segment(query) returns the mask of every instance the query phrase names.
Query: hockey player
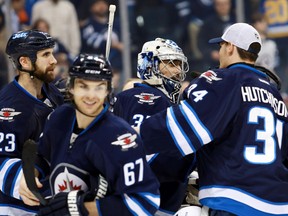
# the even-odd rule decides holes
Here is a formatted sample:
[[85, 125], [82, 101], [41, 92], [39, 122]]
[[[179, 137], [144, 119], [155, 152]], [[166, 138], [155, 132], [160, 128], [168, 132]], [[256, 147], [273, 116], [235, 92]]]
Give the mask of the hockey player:
[[230, 26], [220, 38], [210, 40], [210, 43], [217, 43], [221, 46], [219, 51], [221, 68], [207, 71], [191, 82], [184, 92], [184, 100], [179, 104], [157, 114], [144, 121], [141, 126], [140, 133], [147, 151], [150, 154], [158, 152], [182, 157], [196, 152], [200, 186], [199, 199], [201, 204], [210, 208], [209, 216], [225, 216], [231, 215], [247, 216], [288, 215], [288, 171], [283, 162], [287, 153], [287, 110], [278, 90], [268, 76], [269, 72], [260, 71], [254, 64], [261, 47], [261, 40], [257, 31], [251, 26], [245, 23], [237, 23]]
[[[143, 46], [141, 51], [138, 55], [137, 75], [142, 81], [142, 83], [135, 83], [134, 87], [120, 93], [116, 96], [113, 112], [127, 121], [133, 127], [138, 128], [143, 121], [152, 115], [157, 113], [178, 102], [181, 86], [181, 82], [183, 82], [189, 69], [187, 59], [182, 50], [176, 43], [169, 39], [156, 38], [155, 40], [146, 42]], [[161, 197], [160, 208], [156, 215], [172, 215], [178, 210], [184, 199], [188, 180], [187, 176], [193, 168], [193, 164], [190, 163], [190, 159], [194, 156], [190, 155], [183, 159], [179, 160], [173, 164], [168, 163], [174, 159], [167, 155], [161, 154], [156, 154], [147, 156], [150, 165], [160, 182], [160, 191]]]
[[[110, 97], [112, 73], [110, 63], [102, 56], [86, 54], [80, 54], [75, 61], [69, 71], [69, 91], [72, 97], [72, 104], [66, 104], [55, 110], [48, 119], [39, 143], [39, 152], [50, 164], [50, 185], [54, 197], [50, 200], [48, 205], [41, 207], [38, 215], [120, 215], [153, 215], [158, 208], [160, 202], [158, 181], [146, 161], [141, 139], [128, 123], [112, 114], [108, 109], [109, 104], [104, 102]], [[33, 205], [39, 204], [36, 198], [27, 189], [23, 183], [20, 189], [21, 197], [25, 203]], [[42, 165], [44, 175], [49, 173], [49, 169], [45, 170]]]
[[16, 69], [18, 74], [13, 81], [4, 87], [0, 93], [0, 137], [1, 142], [0, 155], [0, 164], [1, 168], [0, 175], [0, 211], [2, 215], [34, 215], [37, 209], [25, 205], [20, 199], [18, 191], [20, 177], [22, 172], [21, 165], [21, 153], [24, 142], [28, 139], [38, 140], [43, 128], [44, 123], [49, 113], [58, 106], [63, 103], [63, 98], [59, 91], [50, 82], [54, 80], [55, 76], [53, 71], [57, 62], [53, 55], [54, 40], [46, 33], [32, 30], [13, 33], [9, 40], [6, 47], [6, 51]]

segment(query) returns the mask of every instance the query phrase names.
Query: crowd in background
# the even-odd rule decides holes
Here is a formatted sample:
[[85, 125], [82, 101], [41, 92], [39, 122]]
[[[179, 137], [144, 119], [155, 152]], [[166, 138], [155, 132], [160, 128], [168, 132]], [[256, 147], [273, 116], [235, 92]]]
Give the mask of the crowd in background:
[[[125, 47], [122, 42], [119, 1], [113, 0], [16, 0], [6, 1], [2, 0], [0, 14], [0, 35], [1, 39], [0, 52], [0, 85], [1, 89], [9, 80], [9, 71], [13, 71], [9, 66], [5, 53], [5, 45], [8, 37], [12, 33], [23, 29], [36, 28], [50, 33], [58, 41], [55, 51], [58, 64], [57, 72], [60, 78], [64, 77], [73, 59], [79, 52], [92, 53], [105, 53], [109, 4], [116, 4], [117, 8], [113, 29], [111, 52], [109, 58], [114, 70], [115, 88], [121, 88], [121, 75], [123, 71], [122, 52]], [[226, 28], [237, 21], [236, 6], [236, 0], [147, 0], [143, 1], [127, 0], [127, 4], [131, 46], [131, 63], [132, 77], [136, 77], [137, 56], [144, 42], [160, 37], [172, 39], [177, 42], [188, 58], [191, 72], [195, 71], [204, 72], [210, 68], [215, 68], [218, 64], [218, 48], [216, 44], [214, 49], [208, 43], [209, 39], [222, 34]], [[264, 66], [277, 73], [282, 80], [282, 92], [284, 96], [288, 91], [288, 85], [285, 81], [288, 75], [288, 13], [288, 1], [278, 0], [244, 0], [244, 21], [253, 25], [259, 32], [263, 41], [263, 46], [257, 64]], [[188, 74], [187, 81], [193, 77]]]

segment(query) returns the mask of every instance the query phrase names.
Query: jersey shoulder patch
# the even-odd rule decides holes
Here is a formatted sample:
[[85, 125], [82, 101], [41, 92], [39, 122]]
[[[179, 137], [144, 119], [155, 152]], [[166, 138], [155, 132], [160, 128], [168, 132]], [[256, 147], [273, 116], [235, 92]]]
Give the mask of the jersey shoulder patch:
[[111, 143], [113, 145], [117, 145], [121, 146], [121, 150], [123, 151], [127, 151], [128, 149], [134, 147], [132, 148], [136, 148], [138, 146], [136, 142], [137, 134], [126, 133], [127, 134], [124, 134], [118, 137], [117, 140]]

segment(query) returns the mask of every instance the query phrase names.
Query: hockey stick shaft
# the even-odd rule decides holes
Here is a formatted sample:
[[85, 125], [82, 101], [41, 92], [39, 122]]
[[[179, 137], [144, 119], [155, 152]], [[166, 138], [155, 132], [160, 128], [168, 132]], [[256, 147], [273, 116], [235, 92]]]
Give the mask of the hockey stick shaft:
[[35, 141], [30, 139], [26, 141], [25, 142], [23, 147], [22, 156], [22, 166], [23, 172], [26, 182], [27, 186], [32, 193], [37, 197], [42, 205], [46, 205], [47, 204], [47, 200], [45, 200], [39, 191], [35, 180], [35, 176], [34, 172], [35, 162], [37, 150], [37, 145]]
[[111, 42], [113, 26], [114, 20], [114, 15], [116, 10], [116, 6], [114, 5], [110, 5], [109, 8], [109, 12], [108, 29], [107, 35], [106, 50], [105, 56], [108, 60], [109, 58], [110, 50], [111, 46]]

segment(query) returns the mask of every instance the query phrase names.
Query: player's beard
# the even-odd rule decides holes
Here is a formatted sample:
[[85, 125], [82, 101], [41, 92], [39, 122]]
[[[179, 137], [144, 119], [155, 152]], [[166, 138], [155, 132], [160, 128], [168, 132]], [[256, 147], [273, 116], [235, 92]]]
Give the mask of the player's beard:
[[40, 70], [37, 66], [36, 64], [36, 69], [33, 75], [40, 80], [41, 80], [46, 83], [50, 83], [50, 82], [54, 81], [55, 77], [55, 75], [53, 71], [55, 67], [56, 66], [51, 66], [46, 68], [45, 71]]

